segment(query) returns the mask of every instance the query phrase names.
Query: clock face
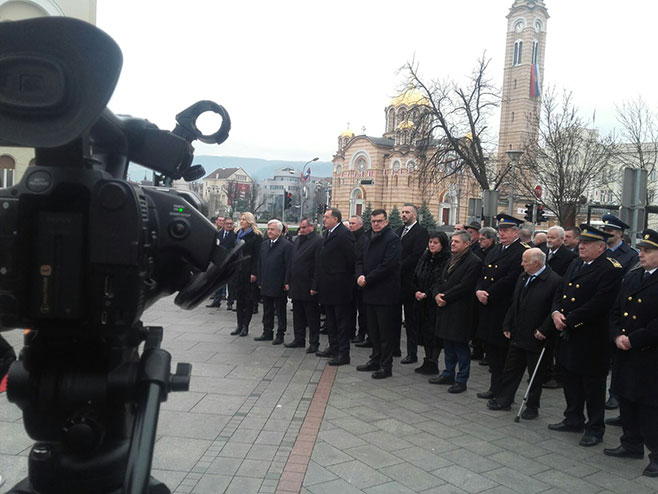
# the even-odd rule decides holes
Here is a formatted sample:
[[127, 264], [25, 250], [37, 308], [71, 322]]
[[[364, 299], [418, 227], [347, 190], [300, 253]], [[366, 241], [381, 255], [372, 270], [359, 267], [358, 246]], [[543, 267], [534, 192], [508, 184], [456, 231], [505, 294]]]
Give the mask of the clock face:
[[515, 24], [514, 28], [517, 33], [519, 33], [523, 30], [525, 26], [525, 22], [522, 20], [518, 20]]

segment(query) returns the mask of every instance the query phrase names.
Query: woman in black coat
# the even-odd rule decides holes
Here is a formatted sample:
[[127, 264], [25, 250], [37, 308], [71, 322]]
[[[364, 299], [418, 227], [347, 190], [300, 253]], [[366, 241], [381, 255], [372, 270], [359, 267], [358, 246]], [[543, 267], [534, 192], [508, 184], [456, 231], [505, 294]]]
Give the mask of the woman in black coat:
[[435, 335], [435, 322], [437, 306], [432, 295], [432, 287], [438, 281], [444, 266], [451, 256], [447, 234], [443, 232], [431, 232], [429, 235], [428, 248], [419, 259], [413, 274], [412, 284], [415, 295], [415, 308], [417, 316], [419, 331], [419, 344], [423, 345], [425, 350], [425, 358], [422, 365], [414, 370], [418, 373], [428, 375], [438, 373], [438, 358], [442, 349], [441, 341]]
[[247, 336], [249, 327], [253, 312], [253, 308], [258, 299], [257, 276], [258, 259], [262, 240], [262, 234], [258, 228], [253, 214], [249, 212], [243, 212], [240, 218], [240, 229], [237, 235], [239, 240], [243, 240], [245, 244], [241, 250], [241, 256], [248, 256], [247, 260], [239, 264], [233, 278], [237, 310], [237, 327], [230, 335]]

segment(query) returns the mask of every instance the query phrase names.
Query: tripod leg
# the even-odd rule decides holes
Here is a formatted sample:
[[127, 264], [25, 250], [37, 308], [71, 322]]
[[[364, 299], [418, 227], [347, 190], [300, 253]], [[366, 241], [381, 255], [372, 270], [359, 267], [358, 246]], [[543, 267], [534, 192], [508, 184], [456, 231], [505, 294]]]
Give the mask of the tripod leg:
[[546, 347], [544, 343], [540, 355], [532, 375], [526, 391], [519, 409], [514, 421], [518, 423], [520, 421], [520, 417], [524, 407], [527, 401], [529, 393], [537, 373], [540, 366], [545, 352]]

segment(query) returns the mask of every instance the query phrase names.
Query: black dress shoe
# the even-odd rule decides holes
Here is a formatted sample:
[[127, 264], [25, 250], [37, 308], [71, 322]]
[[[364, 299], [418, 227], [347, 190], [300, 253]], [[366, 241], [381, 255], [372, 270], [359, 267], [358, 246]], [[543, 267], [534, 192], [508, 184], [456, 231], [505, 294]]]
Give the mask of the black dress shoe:
[[247, 336], [249, 331], [248, 328], [243, 328], [239, 334], [240, 337], [244, 337]]
[[230, 335], [235, 336], [240, 334], [242, 330], [242, 328], [238, 327], [235, 330], [230, 333]]
[[232, 311], [233, 309], [233, 304], [227, 304], [226, 310], [228, 311]]
[[401, 357], [401, 350], [397, 349], [398, 350], [393, 350], [393, 357]]
[[289, 343], [285, 343], [284, 346], [287, 348], [296, 348], [305, 347], [305, 343], [304, 341], [300, 341], [294, 340]]
[[375, 362], [370, 361], [370, 362], [361, 365], [357, 365], [356, 368], [357, 371], [366, 372], [371, 372], [379, 370], [380, 366]]
[[323, 335], [327, 335], [327, 330], [328, 329], [324, 328], [319, 331], [319, 334]]
[[372, 373], [371, 378], [376, 379], [382, 379], [393, 376], [392, 375], [392, 370], [390, 369], [381, 369], [377, 371]]
[[605, 420], [605, 424], [607, 425], [621, 427], [622, 425], [621, 416], [617, 416], [617, 417], [610, 418]]
[[350, 359], [349, 355], [340, 355], [333, 358], [328, 361], [328, 365], [335, 366], [349, 365], [350, 363]]
[[272, 333], [263, 333], [262, 335], [254, 338], [254, 341], [272, 341], [274, 338]]
[[480, 360], [479, 365], [483, 366], [487, 366], [489, 365], [486, 356]]
[[336, 353], [328, 348], [326, 350], [316, 351], [316, 356], [324, 358], [331, 358], [336, 356]]
[[578, 444], [581, 446], [587, 447], [591, 447], [596, 445], [602, 442], [602, 438], [600, 437], [595, 436], [591, 434], [585, 433], [581, 439]]
[[364, 341], [359, 343], [355, 343], [355, 346], [361, 348], [372, 348], [372, 344], [369, 339], [365, 339]]
[[362, 337], [356, 336], [351, 339], [351, 343], [358, 344], [356, 343], [361, 343], [365, 341]]
[[312, 354], [317, 352], [318, 350], [318, 346], [312, 345], [311, 345], [306, 349], [306, 353], [308, 354]]
[[642, 474], [645, 476], [652, 477], [658, 477], [658, 460], [651, 460], [650, 464], [644, 469]]
[[566, 423], [564, 421], [557, 423], [548, 425], [548, 429], [553, 431], [566, 432], [583, 432], [584, 428], [583, 424], [579, 426], [575, 425], [571, 425]]
[[442, 375], [439, 376], [427, 379], [430, 384], [447, 385], [451, 385], [455, 384], [455, 378]]
[[455, 394], [461, 393], [466, 391], [467, 387], [466, 383], [457, 382], [449, 388], [448, 389], [448, 393]]
[[525, 420], [532, 420], [537, 418], [539, 414], [537, 409], [533, 408], [527, 408], [522, 412], [521, 417]]
[[416, 355], [408, 355], [399, 362], [402, 364], [408, 364], [415, 363], [419, 360], [418, 359]]
[[620, 447], [614, 448], [605, 448], [603, 451], [605, 455], [613, 457], [622, 458], [629, 458], [640, 459], [644, 458], [644, 452], [634, 452], [627, 449], [622, 445], [618, 446]]
[[608, 410], [612, 410], [617, 409], [619, 408], [619, 404], [618, 399], [611, 395], [608, 399], [605, 405], [605, 409]]
[[477, 398], [484, 399], [490, 399], [494, 398], [494, 393], [490, 390], [489, 390], [485, 392], [481, 392], [476, 394]]
[[279, 345], [283, 344], [284, 340], [283, 336], [278, 336], [272, 340], [272, 345]]
[[499, 403], [496, 399], [497, 398], [493, 398], [488, 401], [487, 406], [488, 409], [494, 411], [507, 411], [511, 410], [511, 406], [509, 405], [504, 405]]
[[414, 372], [422, 375], [433, 375], [439, 373], [438, 365], [437, 363], [426, 358], [425, 357], [423, 364], [419, 367], [415, 369], [414, 368]]
[[550, 380], [542, 384], [542, 388], [547, 389], [558, 389], [563, 387], [563, 385], [555, 380], [556, 379], [550, 379]]

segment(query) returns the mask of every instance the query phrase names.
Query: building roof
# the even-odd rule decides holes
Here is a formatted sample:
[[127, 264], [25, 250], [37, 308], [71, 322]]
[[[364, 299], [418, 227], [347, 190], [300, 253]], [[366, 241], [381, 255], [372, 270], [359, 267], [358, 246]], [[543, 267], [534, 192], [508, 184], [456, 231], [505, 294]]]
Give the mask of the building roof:
[[428, 105], [429, 102], [425, 96], [418, 90], [410, 86], [402, 92], [397, 96], [391, 100], [390, 106], [398, 107], [399, 106], [403, 106], [410, 107], [418, 105]]
[[226, 179], [228, 178], [239, 170], [239, 168], [219, 168], [214, 171], [204, 178], [207, 179]]

